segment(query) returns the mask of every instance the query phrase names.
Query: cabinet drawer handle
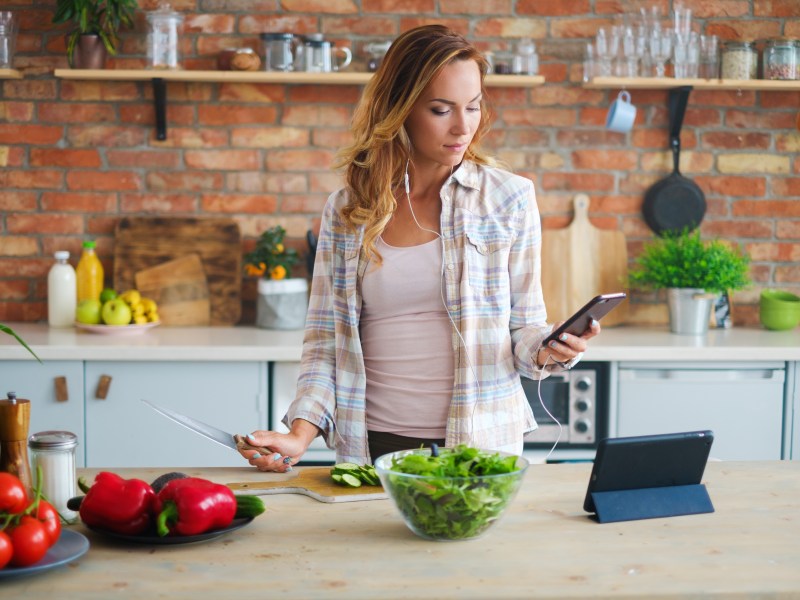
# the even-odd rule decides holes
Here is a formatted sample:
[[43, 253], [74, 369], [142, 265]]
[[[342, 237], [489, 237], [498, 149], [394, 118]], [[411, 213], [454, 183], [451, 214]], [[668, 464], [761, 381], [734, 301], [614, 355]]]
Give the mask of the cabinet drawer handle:
[[112, 379], [112, 377], [107, 375], [100, 376], [95, 395], [96, 399], [105, 400], [107, 396]]
[[55, 390], [55, 397], [58, 402], [67, 402], [69, 399], [67, 380], [65, 376], [59, 376], [54, 378]]

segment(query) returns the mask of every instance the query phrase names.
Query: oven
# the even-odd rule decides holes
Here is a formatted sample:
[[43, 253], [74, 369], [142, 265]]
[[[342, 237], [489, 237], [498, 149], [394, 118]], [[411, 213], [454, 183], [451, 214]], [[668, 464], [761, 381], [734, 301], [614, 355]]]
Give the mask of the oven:
[[[525, 450], [549, 450], [558, 439], [555, 451], [577, 449], [594, 450], [600, 438], [607, 437], [609, 400], [609, 362], [585, 362], [581, 361], [571, 370], [553, 373], [541, 382], [541, 402], [538, 393], [539, 384], [537, 380], [522, 378], [522, 384], [539, 428], [525, 436]], [[559, 422], [562, 428], [559, 439]]]

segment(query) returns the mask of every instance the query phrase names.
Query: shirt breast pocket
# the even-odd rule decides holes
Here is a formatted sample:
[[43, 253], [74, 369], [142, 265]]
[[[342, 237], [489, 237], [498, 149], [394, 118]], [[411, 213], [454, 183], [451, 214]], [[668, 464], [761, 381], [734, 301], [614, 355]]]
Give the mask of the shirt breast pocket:
[[465, 228], [465, 263], [469, 285], [476, 295], [482, 297], [484, 301], [490, 301], [508, 303], [510, 299], [509, 278], [509, 257], [513, 238], [510, 218], [498, 221], [495, 217], [467, 224]]

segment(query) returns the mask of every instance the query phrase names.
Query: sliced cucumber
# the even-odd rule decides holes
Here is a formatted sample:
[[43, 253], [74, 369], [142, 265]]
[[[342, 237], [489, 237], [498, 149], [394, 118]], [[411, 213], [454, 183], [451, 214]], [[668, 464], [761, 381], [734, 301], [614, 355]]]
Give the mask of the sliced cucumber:
[[350, 487], [356, 488], [361, 487], [362, 483], [360, 479], [353, 475], [349, 474], [343, 474], [342, 477], [342, 483]]
[[[352, 463], [345, 462], [336, 464], [332, 466], [330, 471], [332, 480], [336, 483], [344, 486], [355, 487], [359, 487], [363, 484], [374, 486], [380, 486], [380, 481], [372, 465], [359, 465]], [[357, 485], [352, 484], [355, 481]]]

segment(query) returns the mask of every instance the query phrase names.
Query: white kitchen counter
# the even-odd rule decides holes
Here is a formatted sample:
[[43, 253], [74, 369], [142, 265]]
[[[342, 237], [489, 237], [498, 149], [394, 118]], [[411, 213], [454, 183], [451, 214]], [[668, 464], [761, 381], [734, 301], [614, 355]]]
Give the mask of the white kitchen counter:
[[[55, 329], [44, 324], [8, 323], [44, 360], [184, 361], [300, 361], [303, 332], [266, 330], [250, 326], [228, 327], [158, 327], [136, 335], [116, 336], [89, 333], [71, 328]], [[712, 330], [704, 336], [675, 335], [669, 332], [667, 326], [642, 327], [625, 326], [604, 329], [600, 336], [592, 341], [583, 360], [607, 361], [800, 361], [800, 329], [784, 332], [773, 332], [758, 328], [736, 328], [725, 330]], [[10, 336], [0, 334], [0, 360], [32, 360], [29, 354]]]

